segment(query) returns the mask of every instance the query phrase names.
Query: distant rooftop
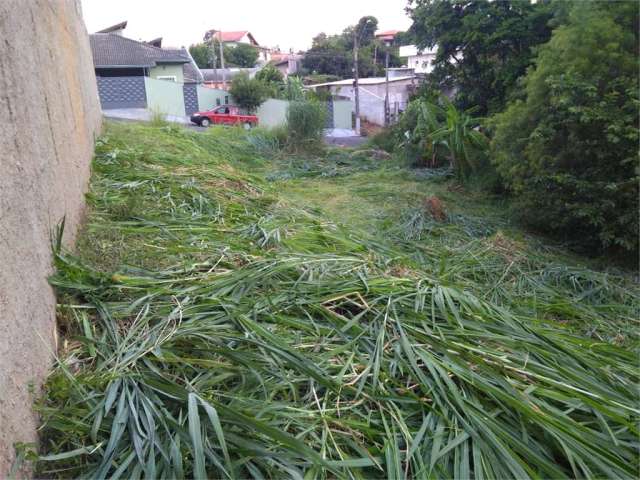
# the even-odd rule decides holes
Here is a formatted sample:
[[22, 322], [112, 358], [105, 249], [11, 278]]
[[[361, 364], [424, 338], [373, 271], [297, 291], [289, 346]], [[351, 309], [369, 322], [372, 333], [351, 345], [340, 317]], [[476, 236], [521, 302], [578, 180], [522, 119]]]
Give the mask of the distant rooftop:
[[297, 61], [302, 59], [304, 55], [293, 53], [285, 53], [280, 52], [276, 53], [271, 53], [271, 62], [277, 65], [287, 62], [290, 60], [295, 60]]
[[224, 43], [229, 42], [240, 42], [246, 35], [251, 44], [256, 46], [260, 45], [258, 43], [250, 32], [246, 30], [242, 31], [226, 31], [210, 30], [205, 33], [204, 40], [207, 41], [214, 39], [220, 41]]
[[125, 29], [127, 25], [128, 21], [124, 21], [119, 23], [112, 26], [106, 28], [95, 33], [111, 33], [121, 31]]
[[89, 36], [95, 68], [118, 67], [153, 67], [160, 63], [187, 63], [192, 61], [184, 50], [172, 50], [160, 48], [112, 33], [96, 33]]
[[387, 30], [385, 31], [379, 31], [375, 33], [375, 37], [380, 39], [383, 40], [391, 41], [395, 39], [395, 38], [399, 33], [403, 33], [402, 31], [398, 30]]

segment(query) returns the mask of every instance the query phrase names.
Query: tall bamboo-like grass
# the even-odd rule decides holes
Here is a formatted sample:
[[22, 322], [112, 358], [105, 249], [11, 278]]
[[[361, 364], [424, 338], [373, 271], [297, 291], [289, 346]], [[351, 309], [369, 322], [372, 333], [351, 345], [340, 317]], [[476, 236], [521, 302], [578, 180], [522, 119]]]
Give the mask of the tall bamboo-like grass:
[[295, 151], [300, 150], [318, 149], [322, 147], [322, 137], [327, 113], [325, 105], [321, 102], [310, 100], [299, 100], [290, 102], [287, 112], [287, 121], [288, 143], [290, 148]]
[[[90, 195], [92, 210], [78, 256], [56, 250], [56, 273], [51, 280], [60, 295], [60, 322], [67, 336], [40, 407], [43, 421], [38, 472], [44, 476], [106, 478], [284, 478], [634, 478], [638, 470], [637, 329], [638, 289], [624, 278], [548, 262], [543, 253], [523, 258], [497, 229], [483, 230], [472, 217], [454, 217], [440, 226], [406, 215], [380, 236], [329, 223], [323, 216], [291, 204], [268, 184], [229, 165], [244, 165], [256, 151], [244, 132], [212, 129], [204, 135], [130, 125], [112, 125], [98, 146]], [[615, 345], [620, 332], [626, 333], [626, 348]], [[139, 199], [125, 209], [130, 196]]]

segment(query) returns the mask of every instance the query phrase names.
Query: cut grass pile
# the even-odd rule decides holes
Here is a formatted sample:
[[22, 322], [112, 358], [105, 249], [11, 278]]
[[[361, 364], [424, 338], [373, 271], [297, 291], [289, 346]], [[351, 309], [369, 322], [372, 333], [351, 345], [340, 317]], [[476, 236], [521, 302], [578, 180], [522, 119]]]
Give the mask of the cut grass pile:
[[[353, 163], [348, 155], [332, 152], [315, 166], [306, 161], [278, 157], [265, 133], [216, 128], [201, 134], [170, 127], [112, 124], [98, 143], [89, 198], [91, 209], [76, 255], [58, 250], [53, 284], [60, 295], [59, 322], [66, 337], [42, 399], [41, 457], [36, 466], [42, 476], [111, 478], [548, 478], [581, 477], [634, 478], [638, 470], [638, 289], [627, 276], [590, 270], [514, 231], [486, 200], [449, 190], [443, 176], [420, 178], [400, 166]], [[441, 195], [452, 209], [447, 223], [434, 223], [418, 209], [422, 195]]]

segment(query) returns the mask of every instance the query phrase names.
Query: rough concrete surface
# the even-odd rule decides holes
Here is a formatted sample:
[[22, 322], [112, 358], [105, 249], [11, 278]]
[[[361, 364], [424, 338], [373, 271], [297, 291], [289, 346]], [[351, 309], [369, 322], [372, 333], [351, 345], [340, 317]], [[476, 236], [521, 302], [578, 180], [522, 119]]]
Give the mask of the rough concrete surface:
[[0, 329], [0, 478], [6, 478], [13, 460], [15, 442], [35, 442], [37, 419], [32, 410], [33, 397], [31, 386], [37, 391], [50, 366], [55, 347], [55, 296], [46, 279], [52, 270], [50, 234], [62, 218], [66, 216], [65, 243], [70, 246], [81, 219], [95, 137], [99, 131], [101, 117], [88, 37], [82, 19], [79, 0], [0, 0]]

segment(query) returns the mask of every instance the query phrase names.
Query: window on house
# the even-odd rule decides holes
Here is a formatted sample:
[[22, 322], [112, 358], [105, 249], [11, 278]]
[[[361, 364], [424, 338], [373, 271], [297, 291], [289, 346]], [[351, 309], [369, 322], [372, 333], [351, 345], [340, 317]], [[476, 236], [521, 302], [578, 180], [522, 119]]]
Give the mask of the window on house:
[[220, 98], [216, 98], [216, 104], [217, 106], [221, 105], [221, 101]]
[[225, 104], [228, 104], [229, 102], [229, 97], [227, 96], [225, 96]]
[[162, 80], [171, 81], [176, 82], [177, 81], [177, 77], [175, 76], [157, 76], [157, 79]]

